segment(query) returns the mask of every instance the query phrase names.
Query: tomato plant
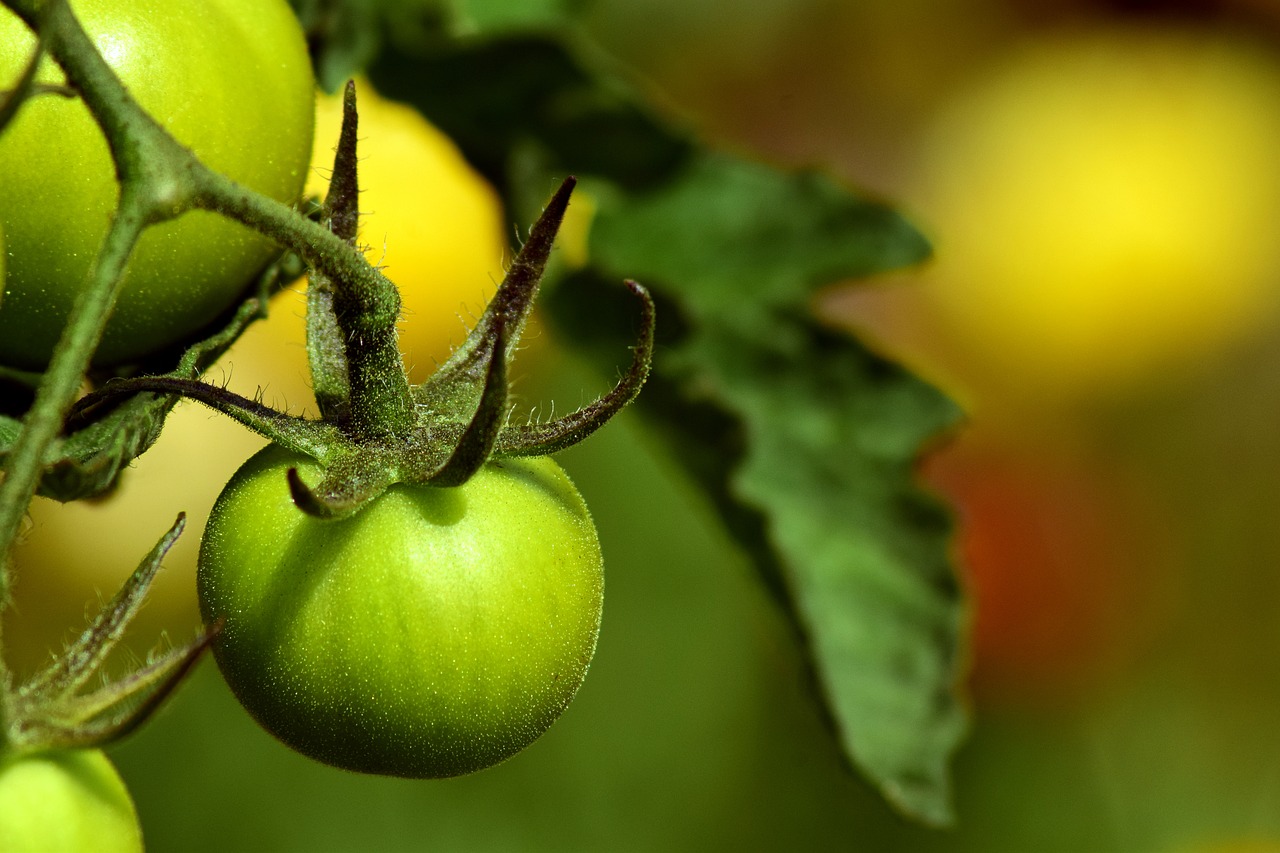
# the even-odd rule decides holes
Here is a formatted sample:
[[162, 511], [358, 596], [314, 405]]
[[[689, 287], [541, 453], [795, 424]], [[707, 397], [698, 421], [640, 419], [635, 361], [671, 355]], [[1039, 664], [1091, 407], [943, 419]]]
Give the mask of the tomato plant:
[[[427, 372], [446, 357], [464, 329], [461, 318], [469, 321], [493, 290], [491, 272], [499, 269], [504, 250], [499, 199], [448, 139], [413, 110], [383, 99], [373, 89], [361, 86], [361, 204], [369, 213], [360, 220], [370, 258], [387, 264], [400, 287], [406, 318], [399, 341], [411, 371]], [[41, 500], [32, 505], [33, 533], [14, 556], [26, 579], [15, 592], [19, 605], [9, 617], [21, 621], [22, 630], [6, 634], [7, 654], [41, 662], [65, 630], [66, 620], [80, 615], [85, 584], [108, 588], [153, 542], [162, 520], [176, 507], [183, 508], [193, 529], [201, 528], [215, 499], [239, 463], [261, 447], [263, 440], [199, 407], [180, 405], [166, 420], [162, 437], [127, 473], [109, 501], [61, 503]], [[266, 400], [296, 409], [315, 408], [307, 380], [304, 295], [292, 288], [274, 296], [268, 318], [249, 327], [211, 372], [232, 391], [251, 396], [264, 384]], [[194, 590], [179, 580], [196, 571], [196, 539], [183, 537], [166, 556], [167, 571], [158, 580], [139, 624], [157, 627], [194, 616]], [[319, 98], [309, 192], [323, 193], [340, 124], [340, 97]], [[96, 541], [94, 561], [78, 560], [79, 544], [88, 536]], [[522, 348], [521, 363], [529, 364], [530, 350]], [[429, 203], [424, 206], [422, 187], [430, 187]]]
[[[143, 5], [110, 0], [74, 0], [71, 5], [109, 63], [144, 109], [208, 166], [261, 193], [290, 204], [300, 196], [310, 158], [313, 118], [313, 85], [311, 67], [298, 23], [284, 0], [171, 0]], [[77, 293], [83, 288], [108, 226], [117, 195], [116, 172], [105, 139], [81, 100], [47, 93], [30, 100], [0, 138], [0, 224], [7, 256], [0, 324], [0, 362], [38, 369], [48, 361]], [[209, 211], [193, 211], [147, 230], [133, 254], [118, 301], [95, 358], [102, 365], [134, 360], [192, 334], [233, 303], [253, 275], [277, 252], [270, 240]], [[35, 43], [30, 30], [10, 11], [0, 9], [0, 85], [17, 78]], [[63, 78], [48, 58], [37, 80], [57, 85]]]
[[353, 518], [333, 522], [311, 518], [293, 504], [284, 472], [295, 466], [306, 476], [318, 473], [316, 463], [272, 446], [255, 456], [236, 474], [214, 507], [202, 546], [197, 586], [205, 620], [227, 620], [214, 654], [230, 687], [257, 720], [285, 743], [318, 760], [347, 769], [413, 777], [448, 777], [487, 767], [515, 753], [541, 735], [562, 712], [581, 684], [594, 650], [601, 615], [603, 583], [599, 545], [586, 506], [562, 470], [548, 459], [492, 462], [461, 487], [394, 486]]
[[53, 851], [100, 851], [104, 853], [126, 853], [143, 850], [140, 826], [133, 803], [120, 777], [106, 756], [98, 749], [13, 754], [0, 760], [0, 848], [10, 853], [49, 853]]

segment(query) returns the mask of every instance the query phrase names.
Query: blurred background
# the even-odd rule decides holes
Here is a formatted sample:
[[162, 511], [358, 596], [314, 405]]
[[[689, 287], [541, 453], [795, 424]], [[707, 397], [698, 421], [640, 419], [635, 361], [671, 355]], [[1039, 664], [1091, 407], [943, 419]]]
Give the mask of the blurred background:
[[[1258, 853], [1280, 851], [1280, 364], [1280, 7], [1272, 0], [695, 0], [597, 0], [588, 19], [590, 36], [626, 63], [658, 103], [710, 141], [783, 165], [815, 165], [902, 207], [936, 244], [932, 263], [879, 280], [832, 287], [813, 308], [948, 389], [969, 411], [969, 424], [922, 464], [922, 477], [957, 506], [957, 558], [973, 594], [972, 734], [955, 764], [959, 826], [939, 832], [905, 824], [842, 767], [806, 685], [790, 636], [735, 547], [681, 474], [626, 416], [563, 458], [596, 515], [607, 562], [608, 596], [599, 652], [580, 697], [546, 737], [502, 766], [462, 780], [427, 783], [357, 777], [311, 763], [272, 741], [246, 718], [207, 662], [153, 724], [111, 752], [137, 799], [150, 850], [788, 850]], [[19, 672], [47, 658], [185, 509], [192, 519], [133, 638], [140, 656], [164, 632], [179, 642], [195, 630], [194, 559], [200, 525], [222, 484], [261, 441], [189, 403], [111, 498], [92, 505], [37, 504], [18, 561], [17, 605], [5, 621], [5, 643]], [[416, 116], [364, 91], [365, 240], [406, 292], [405, 351], [419, 378], [460, 339], [499, 277], [514, 225], [449, 144]], [[210, 376], [299, 412], [313, 406], [305, 380], [299, 284]], [[537, 328], [518, 368], [526, 401], [575, 403], [606, 384]], [[338, 126], [333, 104], [320, 104], [316, 189]], [[585, 251], [585, 216], [568, 229], [562, 257]]]

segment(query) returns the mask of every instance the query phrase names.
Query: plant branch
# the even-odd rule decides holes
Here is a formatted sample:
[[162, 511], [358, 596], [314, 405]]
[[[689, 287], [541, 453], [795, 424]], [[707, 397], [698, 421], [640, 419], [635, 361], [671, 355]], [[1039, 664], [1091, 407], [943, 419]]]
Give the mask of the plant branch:
[[162, 376], [144, 376], [113, 380], [79, 402], [68, 417], [68, 427], [73, 428], [98, 416], [101, 410], [138, 393], [152, 393], [176, 395], [202, 403], [229, 417], [261, 435], [289, 449], [323, 460], [326, 456], [325, 446], [337, 438], [338, 427], [284, 413], [264, 404], [211, 384], [197, 380]]

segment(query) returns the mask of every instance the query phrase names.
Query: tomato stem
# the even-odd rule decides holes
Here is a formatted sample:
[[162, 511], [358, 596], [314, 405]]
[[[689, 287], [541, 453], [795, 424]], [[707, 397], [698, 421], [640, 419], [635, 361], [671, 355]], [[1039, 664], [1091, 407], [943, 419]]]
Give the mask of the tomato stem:
[[[308, 347], [315, 373], [316, 353], [345, 349], [347, 398], [345, 404], [346, 430], [359, 441], [386, 436], [404, 436], [416, 425], [407, 374], [400, 354], [396, 324], [402, 311], [398, 289], [382, 276], [361, 276], [353, 278], [330, 278], [333, 325], [327, 325], [327, 316], [322, 316], [314, 326], [308, 317]], [[344, 117], [325, 209], [329, 226], [337, 236], [355, 249], [358, 218], [357, 127], [356, 92], [354, 83], [348, 83], [344, 95]], [[309, 301], [308, 310], [329, 307]], [[313, 338], [312, 331], [328, 333], [324, 338]]]
[[313, 272], [308, 305], [308, 351], [322, 413], [319, 422], [292, 417], [182, 375], [128, 379], [110, 384], [75, 411], [77, 423], [122, 396], [146, 390], [198, 399], [281, 444], [320, 460], [325, 475], [319, 484], [305, 484], [295, 471], [288, 482], [297, 506], [314, 515], [333, 519], [355, 513], [396, 482], [457, 487], [474, 475], [492, 455], [539, 455], [559, 450], [589, 435], [633, 398], [647, 377], [653, 342], [653, 303], [642, 286], [628, 283], [643, 304], [641, 337], [632, 365], [613, 392], [566, 418], [519, 428], [508, 427], [507, 367], [528, 317], [576, 181], [569, 176], [557, 190], [529, 234], [476, 328], [437, 372], [422, 385], [410, 388], [396, 337], [401, 308], [398, 290], [358, 248], [357, 117], [354, 86], [346, 89], [344, 123], [321, 223], [207, 168], [134, 103], [73, 17], [64, 0], [0, 0], [14, 7], [29, 25], [41, 27], [48, 48], [105, 133], [120, 176], [121, 192], [117, 216], [95, 268], [93, 287], [80, 298], [14, 451], [8, 480], [0, 488], [0, 543], [10, 543], [35, 489], [45, 452], [63, 424], [109, 314], [130, 251], [144, 227], [197, 208], [215, 212], [256, 230], [296, 254]]
[[128, 257], [144, 226], [143, 216], [126, 195], [117, 211], [94, 266], [90, 285], [76, 300], [58, 346], [37, 390], [34, 402], [24, 419], [23, 426], [6, 460], [5, 477], [0, 484], [0, 541], [3, 545], [3, 569], [0, 573], [0, 606], [7, 607], [10, 593], [9, 548], [16, 538], [22, 520], [38, 484], [45, 452], [55, 439], [72, 404], [115, 301]]
[[132, 99], [93, 45], [65, 2], [34, 3], [29, 0], [10, 0], [11, 8], [45, 40], [48, 49], [82, 97], [106, 136], [121, 177], [119, 203], [91, 272], [88, 287], [79, 295], [17, 439], [6, 460], [5, 475], [0, 490], [0, 607], [9, 604], [9, 549], [16, 538], [23, 516], [37, 487], [46, 450], [53, 443], [74, 400], [116, 300], [127, 261], [143, 229], [152, 222], [175, 215], [185, 208], [181, 181], [171, 180], [193, 156], [170, 138]]

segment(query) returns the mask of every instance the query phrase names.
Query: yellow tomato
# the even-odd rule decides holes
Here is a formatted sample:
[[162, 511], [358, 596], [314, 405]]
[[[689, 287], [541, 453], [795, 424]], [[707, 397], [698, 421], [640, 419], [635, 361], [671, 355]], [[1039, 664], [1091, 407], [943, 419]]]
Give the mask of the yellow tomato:
[[954, 100], [927, 132], [914, 193], [920, 220], [932, 224], [938, 256], [925, 293], [939, 327], [968, 366], [968, 379], [1046, 401], [1131, 393], [1208, 362], [1273, 321], [1280, 280], [1280, 59], [1253, 44], [1198, 32], [1147, 29], [1085, 32], [1027, 43]]

